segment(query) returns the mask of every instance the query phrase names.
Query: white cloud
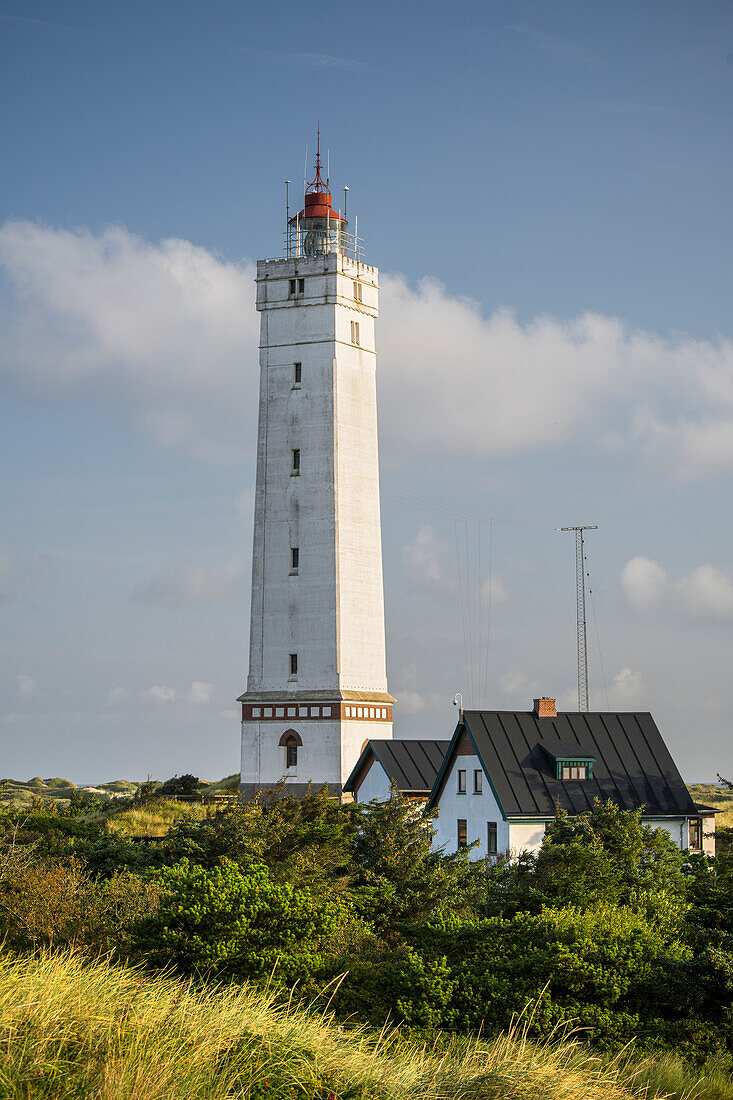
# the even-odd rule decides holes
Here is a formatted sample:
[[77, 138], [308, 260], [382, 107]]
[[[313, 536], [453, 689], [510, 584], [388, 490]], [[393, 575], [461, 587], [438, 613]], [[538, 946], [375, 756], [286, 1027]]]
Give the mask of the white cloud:
[[16, 676], [16, 682], [19, 694], [21, 698], [29, 698], [35, 693], [36, 687], [35, 680], [29, 675], [21, 674]]
[[[184, 240], [166, 240], [154, 246], [116, 226], [96, 235], [82, 230], [70, 232], [27, 222], [7, 222], [0, 230], [0, 264], [5, 276], [5, 292], [0, 300], [0, 372], [9, 388], [38, 398], [74, 387], [129, 404], [161, 443], [181, 445], [204, 457], [229, 458], [250, 448], [253, 441], [253, 396], [257, 383], [257, 317], [254, 307], [253, 266], [249, 263], [231, 264]], [[242, 420], [249, 414], [250, 422], [243, 428]]]
[[620, 581], [625, 598], [630, 607], [636, 611], [645, 611], [659, 604], [665, 597], [668, 586], [667, 572], [656, 562], [646, 557], [638, 556], [629, 560], [621, 572]]
[[199, 567], [191, 569], [170, 570], [139, 583], [132, 591], [131, 597], [134, 602], [180, 606], [191, 606], [221, 602], [235, 599], [242, 594], [244, 581], [244, 562], [241, 557], [235, 556], [227, 561], [208, 567]]
[[733, 578], [726, 572], [710, 564], [704, 564], [679, 580], [677, 584], [677, 591], [684, 611], [694, 617], [710, 619], [733, 620]]
[[172, 702], [177, 698], [178, 694], [175, 688], [161, 685], [154, 685], [148, 691], [143, 693], [141, 699], [160, 704], [166, 704]]
[[[379, 323], [381, 430], [391, 453], [463, 453], [482, 457], [559, 445], [574, 437], [591, 446], [633, 448], [670, 469], [689, 474], [733, 465], [733, 342], [720, 338], [708, 341], [631, 330], [618, 319], [588, 312], [568, 321], [542, 315], [524, 324], [507, 308], [484, 317], [477, 303], [451, 294], [438, 282], [428, 278], [412, 288], [400, 275], [382, 277], [382, 315]], [[234, 264], [180, 239], [151, 244], [116, 226], [99, 233], [59, 230], [27, 222], [7, 222], [0, 230], [0, 378], [6, 389], [44, 400], [51, 394], [77, 389], [96, 399], [125, 403], [160, 443], [182, 447], [206, 458], [237, 459], [254, 448], [258, 377], [257, 326], [251, 261]]]
[[214, 684], [204, 682], [194, 681], [186, 695], [186, 701], [195, 705], [204, 705], [210, 703], [215, 686]]
[[628, 604], [635, 611], [646, 611], [664, 604], [691, 617], [710, 620], [733, 620], [733, 577], [725, 570], [708, 563], [696, 568], [672, 583], [666, 570], [656, 562], [644, 557], [635, 557], [627, 563], [620, 575], [621, 585]]
[[645, 689], [640, 672], [634, 672], [628, 667], [623, 667], [614, 677], [609, 690], [609, 702], [612, 709], [620, 709], [636, 707], [642, 703]]
[[484, 318], [477, 303], [450, 295], [441, 284], [427, 278], [414, 289], [401, 276], [384, 277], [380, 326], [380, 391], [383, 397], [382, 428], [392, 447], [419, 453], [427, 443], [446, 452], [466, 451], [481, 456], [564, 443], [572, 434], [603, 446], [633, 446], [650, 458], [689, 473], [733, 463], [733, 341], [701, 341], [682, 336], [667, 340], [651, 333], [629, 330], [619, 319], [588, 313], [566, 321], [543, 315], [523, 325], [510, 310], [501, 309]]
[[110, 690], [106, 701], [106, 705], [111, 706], [119, 706], [127, 702], [130, 698], [130, 694], [128, 690], [121, 686], [116, 686]]
[[510, 594], [502, 580], [498, 576], [494, 575], [483, 583], [481, 590], [482, 601], [485, 606], [504, 603], [510, 599]]
[[444, 579], [444, 568], [445, 546], [442, 540], [437, 538], [432, 527], [423, 525], [419, 530], [414, 539], [403, 547], [403, 563], [412, 578], [438, 585]]

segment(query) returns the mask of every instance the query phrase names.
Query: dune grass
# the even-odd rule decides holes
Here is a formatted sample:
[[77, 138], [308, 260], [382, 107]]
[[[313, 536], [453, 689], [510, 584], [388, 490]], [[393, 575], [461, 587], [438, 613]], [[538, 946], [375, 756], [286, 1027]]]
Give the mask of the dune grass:
[[[629, 1062], [603, 1061], [567, 1039], [538, 1044], [528, 1041], [521, 1027], [495, 1040], [455, 1040], [439, 1050], [403, 1041], [394, 1033], [377, 1036], [363, 1028], [341, 1028], [329, 1016], [298, 1007], [278, 993], [263, 994], [247, 987], [199, 988], [163, 977], [150, 977], [103, 962], [85, 965], [73, 954], [0, 959], [0, 1095], [9, 1100], [124, 1100], [215, 1100], [235, 1097], [256, 1100], [326, 1100], [332, 1092], [337, 1100], [629, 1100], [663, 1094], [671, 1066], [644, 1064], [635, 1072]], [[733, 1090], [706, 1092], [693, 1075], [678, 1077], [674, 1096], [680, 1100], [730, 1100]]]
[[722, 788], [716, 784], [695, 784], [687, 787], [693, 798], [698, 803], [711, 806], [722, 811], [716, 815], [716, 826], [733, 827], [733, 792]]
[[156, 838], [165, 836], [174, 825], [182, 821], [202, 821], [214, 811], [204, 804], [162, 799], [156, 799], [139, 807], [135, 807], [118, 813], [114, 813], [106, 819], [106, 826], [109, 831], [117, 832], [127, 836], [146, 837]]

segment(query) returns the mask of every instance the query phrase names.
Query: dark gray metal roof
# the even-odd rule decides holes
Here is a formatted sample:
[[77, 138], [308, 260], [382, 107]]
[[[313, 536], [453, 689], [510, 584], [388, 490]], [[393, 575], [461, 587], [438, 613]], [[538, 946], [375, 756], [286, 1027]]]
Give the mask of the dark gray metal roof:
[[399, 792], [428, 795], [432, 788], [450, 742], [446, 740], [439, 741], [415, 740], [382, 740], [374, 739], [367, 742], [355, 766], [343, 787], [344, 791], [353, 792], [364, 769], [368, 764], [371, 756], [375, 757]]
[[[643, 808], [645, 816], [695, 815], [695, 805], [650, 713], [565, 712], [553, 718], [540, 718], [533, 712], [465, 711], [462, 719], [506, 817], [552, 817], [558, 804], [573, 816], [592, 808], [594, 798], [611, 799], [623, 810]], [[553, 755], [574, 752], [579, 757], [594, 758], [593, 779], [564, 781], [556, 779], [554, 769], [545, 749]], [[428, 809], [436, 803], [463, 728], [459, 724], [428, 802]]]

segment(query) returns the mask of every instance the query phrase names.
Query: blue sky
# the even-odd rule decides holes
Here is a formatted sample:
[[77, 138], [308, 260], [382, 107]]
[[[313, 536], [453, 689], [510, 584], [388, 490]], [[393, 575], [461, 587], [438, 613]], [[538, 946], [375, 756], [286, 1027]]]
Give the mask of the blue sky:
[[[233, 700], [245, 685], [257, 328], [252, 302], [251, 261], [280, 254], [284, 178], [299, 181], [320, 120], [337, 203], [344, 183], [371, 261], [383, 272], [379, 383], [389, 673], [403, 735], [448, 736], [454, 718], [449, 699], [483, 666], [486, 705], [525, 708], [535, 691], [571, 704], [575, 678], [572, 541], [552, 529], [561, 523], [598, 523], [588, 545], [600, 644], [591, 636], [593, 701], [621, 708], [652, 709], [687, 777], [701, 780], [732, 769], [727, 694], [733, 620], [730, 487], [733, 458], [733, 351], [731, 346], [733, 10], [727, 3], [496, 3], [335, 5], [211, 3], [8, 3], [0, 3], [0, 336], [3, 667], [0, 671], [5, 771], [11, 775], [62, 774], [83, 781], [193, 770], [212, 777], [238, 769], [238, 731]], [[471, 561], [477, 532], [404, 491], [518, 523], [493, 527], [491, 632], [465, 654], [460, 602], [489, 611], [486, 525], [481, 576]], [[464, 567], [467, 538], [474, 590], [461, 593], [455, 544]]]

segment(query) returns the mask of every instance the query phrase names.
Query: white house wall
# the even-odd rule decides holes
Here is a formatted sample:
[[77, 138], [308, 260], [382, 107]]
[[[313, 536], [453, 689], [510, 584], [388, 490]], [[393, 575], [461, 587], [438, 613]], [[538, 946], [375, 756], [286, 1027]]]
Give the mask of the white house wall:
[[356, 797], [357, 802], [386, 801], [391, 797], [391, 780], [376, 757], [364, 780], [358, 790]]
[[545, 833], [545, 822], [520, 823], [511, 821], [509, 828], [509, 847], [512, 855], [518, 855], [524, 852], [537, 852], [541, 848]]
[[[472, 860], [485, 858], [487, 854], [488, 833], [487, 824], [492, 821], [497, 823], [497, 848], [500, 853], [510, 848], [509, 827], [496, 800], [485, 773], [483, 777], [483, 794], [473, 794], [473, 771], [482, 767], [476, 755], [457, 755], [447, 777], [439, 802], [438, 816], [434, 823], [437, 831], [434, 840], [434, 848], [442, 848], [447, 854], [457, 851], [457, 823], [460, 818], [467, 820], [467, 839], [469, 844], [478, 839], [479, 845], [469, 853]], [[459, 794], [457, 775], [458, 769], [466, 771], [467, 794]]]

